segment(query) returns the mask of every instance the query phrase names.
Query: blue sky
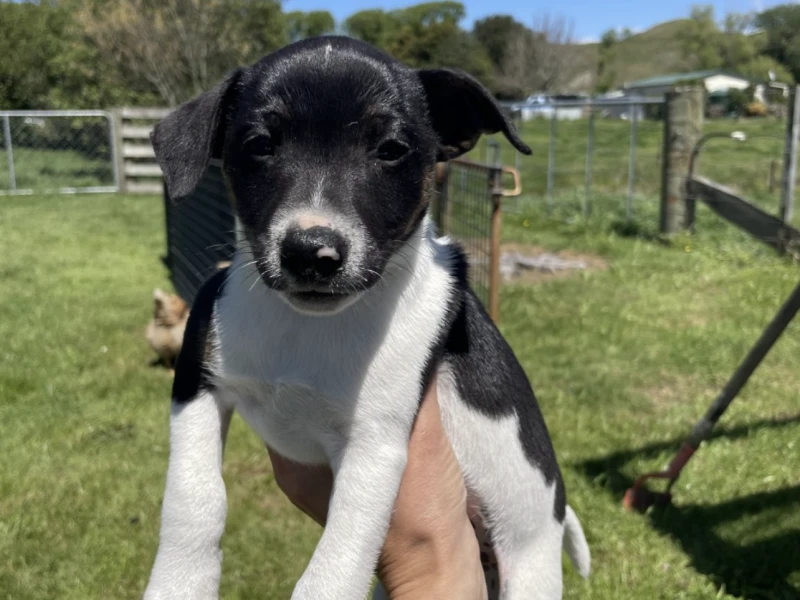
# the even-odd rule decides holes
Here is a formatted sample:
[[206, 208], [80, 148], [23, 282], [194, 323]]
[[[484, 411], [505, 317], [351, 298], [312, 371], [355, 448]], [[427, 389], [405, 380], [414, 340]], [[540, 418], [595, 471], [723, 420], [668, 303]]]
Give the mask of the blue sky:
[[[648, 28], [661, 22], [687, 16], [694, 4], [713, 4], [719, 17], [729, 12], [750, 12], [787, 2], [778, 0], [741, 0], [693, 1], [673, 0], [665, 2], [654, 0], [563, 0], [553, 3], [524, 0], [461, 0], [467, 8], [467, 27], [475, 20], [491, 14], [503, 13], [512, 15], [521, 22], [531, 23], [535, 15], [545, 12], [570, 18], [574, 22], [576, 39], [586, 41], [596, 39], [606, 30], [619, 27], [628, 27], [635, 31]], [[359, 10], [370, 8], [395, 9], [415, 3], [404, 0], [284, 0], [284, 11], [325, 9], [330, 10], [338, 21]]]

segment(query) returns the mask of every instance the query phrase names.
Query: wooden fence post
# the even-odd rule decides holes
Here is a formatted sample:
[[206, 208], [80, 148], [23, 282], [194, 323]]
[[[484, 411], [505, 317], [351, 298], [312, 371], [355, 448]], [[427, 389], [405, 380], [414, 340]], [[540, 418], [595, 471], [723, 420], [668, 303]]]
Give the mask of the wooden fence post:
[[673, 234], [687, 227], [687, 201], [688, 191], [686, 185], [691, 154], [702, 133], [705, 98], [705, 90], [701, 87], [689, 87], [676, 89], [667, 93], [665, 99], [664, 124], [664, 139], [660, 223], [661, 234]]
[[792, 218], [797, 170], [798, 148], [798, 139], [800, 135], [800, 86], [792, 89], [789, 98], [787, 116], [786, 142], [785, 144], [780, 209], [779, 215], [784, 223], [790, 222]]

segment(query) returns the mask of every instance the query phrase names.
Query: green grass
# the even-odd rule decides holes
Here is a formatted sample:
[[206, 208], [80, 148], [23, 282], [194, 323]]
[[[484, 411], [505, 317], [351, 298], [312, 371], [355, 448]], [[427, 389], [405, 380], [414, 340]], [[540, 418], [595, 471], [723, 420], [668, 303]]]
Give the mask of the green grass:
[[[535, 386], [563, 468], [570, 502], [582, 519], [594, 556], [594, 575], [584, 583], [567, 567], [566, 597], [592, 600], [744, 598], [788, 599], [800, 596], [800, 401], [800, 323], [793, 324], [725, 416], [717, 437], [698, 452], [675, 489], [675, 508], [645, 516], [625, 514], [620, 507], [621, 493], [636, 474], [663, 466], [799, 278], [798, 269], [700, 209], [700, 235], [667, 246], [648, 240], [650, 220], [640, 225], [637, 236], [623, 236], [611, 217], [569, 222], [544, 219], [539, 202], [524, 201], [520, 213], [506, 216], [504, 229], [507, 240], [597, 254], [609, 261], [610, 269], [528, 287], [510, 284], [503, 289], [501, 326]], [[4, 467], [0, 472], [0, 597], [19, 599], [140, 598], [157, 544], [158, 518], [167, 458], [168, 373], [148, 366], [151, 356], [143, 337], [153, 287], [167, 285], [160, 259], [164, 247], [162, 206], [159, 198], [112, 196], [6, 198], [0, 207], [0, 340], [0, 436]], [[317, 540], [318, 529], [297, 513], [277, 492], [262, 445], [237, 417], [232, 427], [225, 463], [229, 508], [222, 590], [225, 598], [287, 599]]]
[[[114, 186], [113, 165], [107, 160], [94, 159], [74, 150], [43, 150], [20, 147], [14, 149], [14, 159], [16, 186], [17, 190], [31, 190], [35, 192], [51, 192], [66, 188], [74, 188], [104, 186]], [[0, 193], [10, 189], [10, 178], [6, 150], [0, 150]]]
[[[779, 207], [783, 143], [785, 124], [775, 119], [753, 119], [740, 121], [728, 120], [706, 121], [703, 133], [743, 131], [750, 137], [747, 142], [735, 142], [729, 139], [713, 139], [706, 144], [699, 159], [696, 172], [731, 188], [772, 214], [777, 214]], [[595, 125], [595, 138], [591, 177], [591, 202], [597, 214], [607, 210], [624, 211], [628, 188], [630, 123], [621, 120], [597, 119]], [[586, 196], [586, 154], [588, 120], [557, 121], [553, 187], [553, 199], [566, 214], [579, 213]], [[530, 201], [546, 202], [550, 128], [549, 120], [535, 119], [520, 125], [520, 134], [533, 150], [533, 156], [516, 156], [513, 148], [500, 135], [495, 138], [501, 142], [501, 161], [508, 165], [519, 164], [524, 194]], [[644, 120], [638, 123], [636, 151], [633, 211], [647, 211], [645, 204], [658, 202], [662, 176], [663, 121]], [[484, 161], [492, 157], [484, 137], [470, 157]], [[795, 210], [794, 224], [800, 228], [800, 210]], [[774, 174], [772, 190], [769, 185], [771, 169]]]

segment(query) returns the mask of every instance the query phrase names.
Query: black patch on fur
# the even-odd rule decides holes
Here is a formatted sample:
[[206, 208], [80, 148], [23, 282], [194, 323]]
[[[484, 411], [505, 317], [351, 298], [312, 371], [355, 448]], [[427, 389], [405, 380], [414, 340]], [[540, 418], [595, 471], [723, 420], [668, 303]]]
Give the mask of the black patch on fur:
[[461, 399], [477, 411], [489, 417], [502, 418], [516, 413], [519, 423], [519, 438], [528, 460], [542, 472], [548, 485], [555, 483], [554, 515], [560, 523], [565, 519], [566, 495], [562, 477], [545, 423], [533, 391], [526, 375], [513, 352], [492, 321], [468, 284], [468, 262], [462, 251], [456, 247], [453, 274], [458, 283], [454, 287], [441, 337], [432, 350], [422, 381], [429, 382], [435, 368], [442, 360], [450, 366]]
[[463, 302], [462, 295], [463, 286], [468, 286], [467, 280], [468, 276], [468, 261], [462, 249], [451, 241], [453, 249], [451, 273], [458, 283], [452, 289], [439, 334], [434, 344], [429, 351], [429, 355], [422, 373], [423, 396], [435, 372], [442, 361], [445, 353], [445, 348], [453, 324], [460, 311]]
[[494, 98], [478, 81], [463, 71], [451, 69], [425, 69], [417, 72], [425, 90], [431, 119], [439, 138], [438, 160], [443, 161], [462, 155], [474, 147], [481, 135], [502, 132], [516, 149], [529, 156], [532, 152], [530, 147], [521, 140], [512, 124]]
[[183, 104], [156, 125], [151, 135], [151, 140], [157, 160], [163, 172], [169, 194], [175, 200], [188, 196], [195, 188], [205, 172], [212, 157], [220, 155], [222, 141], [220, 126], [240, 72], [237, 69], [211, 90]]
[[177, 359], [172, 394], [173, 402], [184, 403], [193, 400], [201, 390], [212, 389], [211, 374], [208, 364], [210, 349], [210, 329], [216, 300], [223, 294], [223, 286], [228, 269], [227, 268], [217, 272], [202, 286], [197, 295], [188, 319], [181, 351]]

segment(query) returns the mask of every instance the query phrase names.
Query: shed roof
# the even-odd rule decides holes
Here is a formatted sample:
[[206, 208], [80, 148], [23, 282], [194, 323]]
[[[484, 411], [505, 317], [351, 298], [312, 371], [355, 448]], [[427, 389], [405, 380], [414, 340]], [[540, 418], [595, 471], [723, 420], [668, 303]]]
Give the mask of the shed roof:
[[680, 82], [702, 80], [717, 75], [724, 75], [748, 81], [749, 79], [737, 74], [721, 70], [707, 70], [691, 72], [670, 74], [662, 75], [634, 81], [628, 83], [625, 87], [629, 89], [672, 85]]

